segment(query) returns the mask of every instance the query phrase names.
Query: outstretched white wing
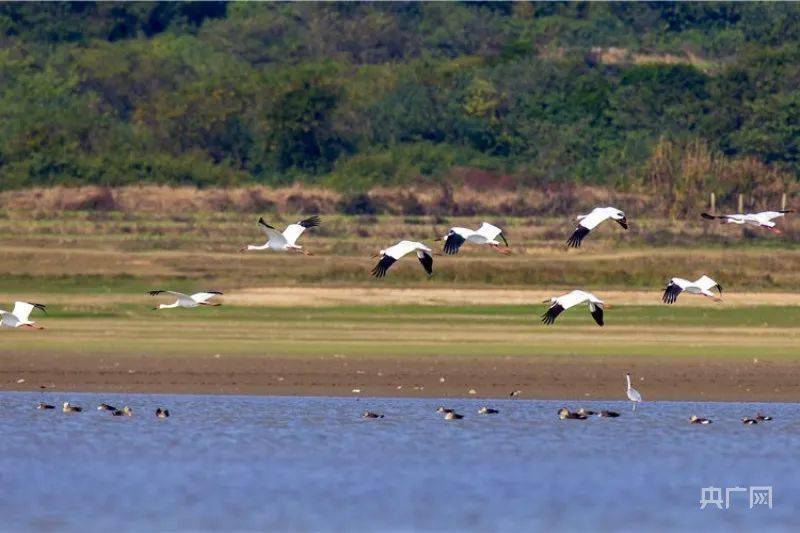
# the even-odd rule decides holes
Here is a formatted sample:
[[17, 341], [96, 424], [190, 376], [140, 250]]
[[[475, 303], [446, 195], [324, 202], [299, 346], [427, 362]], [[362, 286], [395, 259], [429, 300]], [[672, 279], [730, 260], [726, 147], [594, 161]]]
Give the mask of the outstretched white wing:
[[294, 245], [302, 233], [308, 228], [319, 226], [320, 219], [317, 215], [305, 219], [297, 222], [297, 223], [289, 225], [282, 234], [289, 245]]
[[149, 295], [154, 296], [162, 294], [169, 294], [174, 296], [180, 301], [188, 303], [192, 302], [192, 297], [186, 294], [175, 291], [155, 290], [147, 292]]
[[210, 291], [208, 292], [201, 292], [192, 294], [190, 298], [194, 301], [198, 303], [203, 303], [217, 295], [222, 295], [222, 293], [217, 291]]
[[268, 224], [260, 217], [258, 221], [258, 225], [267, 236], [268, 238], [268, 242], [277, 248], [282, 248], [288, 243], [285, 237], [273, 227]]
[[719, 287], [719, 285], [716, 281], [709, 277], [704, 275], [693, 283], [697, 286], [703, 290], [709, 290], [715, 287]]
[[292, 245], [295, 244], [300, 235], [305, 231], [304, 227], [298, 224], [291, 224], [286, 228], [282, 234], [287, 243]]
[[23, 322], [27, 321], [33, 309], [39, 309], [43, 311], [45, 310], [45, 306], [41, 304], [35, 304], [19, 301], [15, 301], [13, 310], [12, 314], [16, 316], [19, 321]]
[[582, 226], [590, 230], [595, 228], [598, 225], [610, 217], [610, 215], [607, 209], [598, 207], [594, 209], [587, 215], [580, 218], [579, 226]]
[[558, 297], [557, 301], [565, 310], [586, 301], [590, 299], [590, 294], [580, 290], [575, 290], [563, 295]]
[[430, 253], [431, 249], [424, 245], [418, 242], [403, 240], [385, 250], [384, 254], [398, 260], [412, 251], [421, 250]]
[[484, 237], [488, 240], [494, 240], [502, 233], [501, 229], [493, 225], [486, 222], [483, 222], [479, 229], [476, 232]]

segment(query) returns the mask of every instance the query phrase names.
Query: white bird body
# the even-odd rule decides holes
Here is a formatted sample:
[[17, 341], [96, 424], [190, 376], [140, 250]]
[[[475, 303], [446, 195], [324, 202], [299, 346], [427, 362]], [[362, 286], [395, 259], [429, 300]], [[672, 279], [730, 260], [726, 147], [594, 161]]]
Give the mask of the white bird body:
[[562, 312], [577, 305], [588, 302], [588, 306], [590, 313], [599, 326], [604, 326], [603, 311], [606, 304], [593, 294], [582, 290], [575, 290], [557, 297], [553, 297], [544, 301], [552, 304], [542, 316], [542, 321], [546, 324], [551, 325]]
[[486, 222], [482, 222], [481, 226], [477, 230], [461, 227], [452, 227], [443, 238], [445, 242], [443, 251], [447, 254], [456, 254], [461, 246], [466, 242], [468, 242], [479, 245], [489, 245], [494, 249], [502, 253], [508, 253], [500, 247], [501, 243], [496, 239], [500, 237], [507, 248], [508, 244], [503, 234], [502, 229]]
[[711, 278], [705, 275], [694, 281], [690, 281], [682, 278], [673, 277], [665, 288], [662, 298], [662, 301], [669, 304], [674, 303], [681, 292], [705, 296], [715, 301], [721, 301], [721, 297], [713, 293], [711, 289], [716, 287], [721, 296], [722, 290], [721, 285]]
[[214, 291], [200, 292], [189, 295], [174, 291], [155, 290], [147, 293], [153, 296], [161, 294], [170, 294], [178, 298], [173, 304], [160, 304], [155, 310], [181, 307], [186, 308], [193, 308], [201, 305], [212, 306], [219, 306], [222, 304], [216, 303], [210, 303], [207, 301], [215, 296], [224, 294], [218, 291]]
[[0, 309], [0, 327], [16, 328], [19, 327], [30, 327], [34, 329], [45, 329], [34, 321], [29, 320], [31, 312], [35, 309], [39, 309], [46, 313], [46, 306], [39, 304], [20, 301], [16, 301], [11, 313]]
[[589, 233], [593, 229], [606, 220], [611, 219], [615, 221], [626, 230], [628, 229], [627, 220], [624, 212], [614, 207], [596, 207], [589, 213], [585, 215], [580, 215], [576, 218], [579, 221], [578, 226], [570, 237], [567, 242], [568, 246], [573, 247], [580, 247], [582, 241]]
[[376, 277], [384, 277], [389, 267], [402, 257], [412, 252], [416, 252], [418, 259], [429, 276], [432, 276], [432, 268], [433, 262], [432, 255], [432, 250], [427, 246], [420, 242], [404, 240], [388, 248], [381, 250], [378, 255], [381, 259], [372, 270], [372, 275]]
[[724, 223], [743, 225], [749, 225], [761, 227], [769, 229], [777, 233], [781, 232], [775, 228], [776, 224], [775, 219], [785, 216], [785, 214], [793, 212], [793, 210], [780, 210], [778, 211], [766, 211], [755, 213], [716, 215], [711, 215], [707, 213], [702, 213], [701, 216], [707, 219], [717, 219]]
[[320, 220], [318, 216], [313, 216], [288, 226], [282, 233], [272, 226], [268, 224], [260, 217], [258, 221], [258, 225], [267, 236], [268, 240], [264, 245], [248, 245], [241, 251], [262, 250], [269, 249], [277, 251], [291, 251], [309, 254], [303, 251], [303, 247], [296, 244], [298, 239], [307, 228], [319, 226]]
[[635, 410], [636, 404], [642, 402], [642, 398], [640, 393], [636, 389], [632, 388], [630, 374], [626, 372], [626, 378], [627, 384], [626, 393], [628, 398], [633, 404], [633, 410]]

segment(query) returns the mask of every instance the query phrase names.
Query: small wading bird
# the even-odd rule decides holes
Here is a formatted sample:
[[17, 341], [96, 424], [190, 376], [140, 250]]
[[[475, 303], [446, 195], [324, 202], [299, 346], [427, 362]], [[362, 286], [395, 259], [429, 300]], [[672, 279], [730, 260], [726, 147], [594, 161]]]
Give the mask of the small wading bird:
[[485, 406], [483, 407], [482, 407], [478, 410], [478, 414], [498, 414], [499, 410]]
[[115, 411], [119, 410], [115, 407], [111, 405], [104, 403], [100, 403], [97, 408], [98, 410], [107, 411]]
[[626, 393], [628, 398], [632, 403], [634, 412], [636, 408], [636, 404], [642, 402], [642, 398], [639, 392], [631, 386], [631, 378], [629, 373], [626, 373], [626, 377], [627, 385]]
[[262, 250], [269, 249], [279, 251], [283, 251], [301, 253], [307, 255], [313, 255], [302, 247], [296, 244], [297, 240], [305, 230], [305, 229], [315, 227], [320, 225], [320, 218], [315, 215], [288, 226], [281, 234], [276, 228], [266, 223], [261, 216], [256, 224], [266, 233], [268, 240], [264, 245], [247, 245], [239, 251], [244, 252], [250, 250]]
[[24, 302], [20, 301], [15, 301], [12, 313], [0, 309], [0, 327], [16, 328], [19, 327], [28, 327], [34, 329], [44, 329], [44, 327], [39, 325], [34, 321], [29, 321], [29, 316], [34, 309], [38, 309], [42, 311], [46, 314], [46, 306], [42, 304]]
[[432, 251], [430, 248], [419, 242], [408, 241], [404, 240], [386, 249], [380, 250], [379, 254], [372, 256], [381, 258], [372, 270], [372, 275], [379, 278], [385, 276], [388, 269], [398, 260], [410, 252], [416, 252], [418, 258], [429, 277], [433, 274], [433, 264]]
[[613, 411], [607, 410], [601, 410], [598, 415], [600, 417], [618, 417], [621, 415], [618, 413]]
[[378, 414], [373, 412], [367, 411], [365, 411], [362, 415], [363, 418], [373, 419], [384, 418], [384, 414]]
[[772, 417], [770, 416], [766, 416], [760, 413], [757, 413], [756, 417], [755, 417], [757, 421], [771, 421], [772, 419]]
[[460, 414], [450, 411], [445, 414], [444, 419], [445, 420], [459, 420], [464, 418], [464, 416]]
[[[468, 242], [479, 245], [487, 245], [494, 250], [505, 255], [510, 254], [507, 241], [500, 228], [483, 221], [481, 226], [476, 230], [460, 227], [452, 227], [444, 237], [434, 239], [438, 241], [444, 240], [444, 245], [443, 249], [444, 253], [449, 255], [456, 254], [464, 243]], [[504, 242], [505, 248], [501, 247], [500, 242], [496, 240], [499, 237]]]
[[588, 215], [578, 215], [579, 225], [567, 241], [568, 247], [580, 247], [582, 241], [590, 232], [594, 228], [607, 219], [611, 219], [615, 221], [626, 230], [628, 229], [627, 219], [623, 211], [613, 207], [596, 207]]
[[742, 225], [746, 224], [764, 228], [777, 234], [782, 232], [774, 226], [777, 224], [772, 220], [782, 217], [786, 214], [795, 211], [789, 208], [789, 210], [769, 211], [754, 213], [738, 214], [714, 215], [707, 213], [701, 213], [702, 218], [710, 220], [718, 219], [722, 223], [737, 224]]
[[663, 303], [671, 304], [675, 302], [679, 294], [683, 292], [705, 296], [717, 302], [722, 301], [721, 297], [711, 292], [711, 288], [716, 288], [722, 295], [722, 287], [714, 280], [707, 276], [703, 275], [702, 277], [693, 282], [687, 280], [682, 278], [671, 278], [664, 291], [662, 298]]
[[698, 417], [696, 415], [692, 415], [688, 421], [692, 424], [711, 424], [712, 422], [710, 419]]
[[157, 408], [155, 412], [155, 416], [158, 418], [166, 418], [170, 416], [169, 410], [167, 409]]
[[55, 409], [55, 406], [53, 405], [42, 402], [40, 402], [37, 406], [36, 408], [40, 410], [50, 410]]
[[755, 419], [747, 417], [743, 417], [741, 420], [742, 423], [746, 425], [753, 425], [758, 423], [759, 422]]
[[112, 415], [115, 416], [126, 416], [128, 417], [133, 416], [133, 410], [128, 406], [126, 406], [122, 408], [124, 409], [112, 411]]
[[542, 302], [552, 304], [545, 313], [541, 317], [544, 324], [551, 325], [555, 322], [556, 318], [565, 310], [588, 301], [588, 306], [590, 313], [598, 325], [603, 326], [604, 324], [603, 311], [604, 307], [610, 307], [591, 293], [580, 290], [574, 290], [566, 294], [556, 297], [552, 297]]
[[224, 294], [218, 291], [213, 291], [201, 292], [190, 295], [174, 291], [156, 290], [147, 292], [148, 295], [155, 296], [161, 294], [169, 294], [178, 298], [173, 304], [162, 304], [152, 309], [155, 310], [181, 307], [188, 308], [196, 307], [201, 305], [210, 306], [220, 306], [220, 303], [209, 303], [208, 300], [218, 295]]
[[441, 406], [436, 409], [436, 412], [444, 414], [454, 412], [454, 409], [450, 408], [446, 408]]

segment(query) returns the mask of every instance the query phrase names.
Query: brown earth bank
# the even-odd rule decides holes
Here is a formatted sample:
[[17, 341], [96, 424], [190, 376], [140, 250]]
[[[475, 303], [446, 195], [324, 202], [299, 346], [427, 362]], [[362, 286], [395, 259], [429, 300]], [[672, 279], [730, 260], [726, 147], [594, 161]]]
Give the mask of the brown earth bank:
[[334, 356], [322, 357], [184, 356], [116, 356], [110, 357], [53, 355], [21, 356], [4, 354], [0, 356], [0, 390], [70, 392], [240, 394], [374, 397], [507, 398], [512, 390], [521, 390], [520, 398], [553, 399], [584, 402], [625, 399], [625, 371], [633, 373], [635, 386], [646, 400], [745, 401], [756, 402], [777, 401], [794, 402], [800, 400], [800, 382], [797, 378], [798, 364], [783, 360], [772, 361], [738, 357], [733, 358], [557, 356], [504, 357], [414, 356], [402, 357], [372, 356], [366, 357]]

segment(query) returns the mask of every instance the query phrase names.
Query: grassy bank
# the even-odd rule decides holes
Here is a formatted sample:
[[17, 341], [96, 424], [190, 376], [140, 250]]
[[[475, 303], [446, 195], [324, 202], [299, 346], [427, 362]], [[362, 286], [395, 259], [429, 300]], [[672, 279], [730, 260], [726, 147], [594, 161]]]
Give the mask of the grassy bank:
[[800, 310], [796, 307], [763, 306], [753, 307], [712, 307], [618, 306], [607, 311], [605, 328], [596, 327], [584, 309], [564, 313], [555, 327], [546, 327], [538, 322], [545, 305], [473, 306], [394, 306], [354, 305], [323, 308], [313, 307], [278, 308], [257, 306], [150, 312], [151, 301], [143, 298], [141, 303], [51, 306], [49, 316], [38, 318], [47, 328], [44, 332], [14, 331], [4, 333], [4, 350], [33, 356], [50, 352], [108, 358], [117, 355], [174, 356], [243, 355], [263, 357], [373, 356], [401, 357], [405, 354], [437, 356], [547, 356], [560, 355], [599, 356], [647, 356], [744, 357], [790, 359], [800, 358]]
[[[672, 276], [692, 277], [708, 273], [730, 291], [791, 290], [800, 285], [800, 251], [792, 243], [795, 221], [780, 221], [789, 237], [694, 220], [682, 221], [632, 218], [629, 232], [611, 224], [602, 225], [588, 237], [581, 250], [567, 250], [563, 243], [576, 225], [572, 216], [544, 217], [325, 216], [321, 227], [306, 232], [301, 241], [315, 256], [307, 257], [265, 252], [238, 253], [243, 244], [263, 242], [264, 236], [255, 224], [256, 215], [226, 211], [210, 213], [185, 212], [176, 214], [67, 211], [57, 213], [5, 210], [0, 217], [0, 249], [4, 255], [0, 270], [0, 292], [136, 293], [159, 286], [193, 289], [206, 286], [220, 290], [281, 285], [298, 286], [428, 287], [457, 286], [462, 288], [499, 287], [529, 287], [646, 288], [656, 290]], [[373, 280], [368, 274], [374, 262], [369, 255], [404, 238], [432, 243], [433, 237], [443, 235], [451, 225], [477, 226], [485, 217], [504, 228], [513, 252], [509, 257], [468, 245], [458, 256], [435, 257], [435, 276], [428, 281], [414, 259], [399, 262], [384, 280]], [[301, 215], [266, 215], [278, 227], [297, 220]]]

